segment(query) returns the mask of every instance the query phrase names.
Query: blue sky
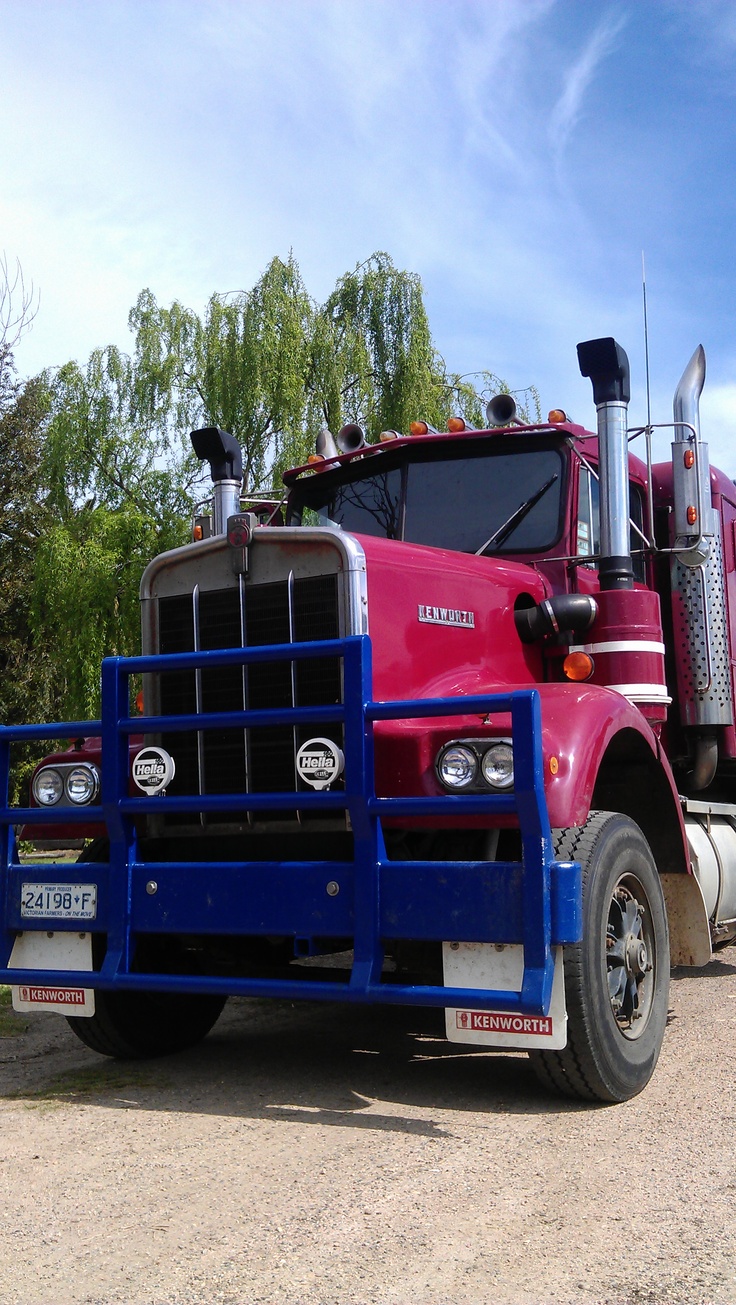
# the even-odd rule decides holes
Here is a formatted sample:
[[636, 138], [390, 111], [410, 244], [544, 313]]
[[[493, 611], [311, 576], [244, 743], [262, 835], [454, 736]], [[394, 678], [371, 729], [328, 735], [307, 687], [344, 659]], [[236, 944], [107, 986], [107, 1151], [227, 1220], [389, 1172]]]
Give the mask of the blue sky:
[[144, 285], [166, 304], [175, 298], [200, 311], [213, 291], [249, 289], [272, 256], [293, 250], [311, 294], [324, 299], [340, 275], [379, 248], [422, 277], [435, 342], [451, 368], [465, 373], [488, 367], [516, 387], [537, 384], [544, 409], [560, 405], [585, 424], [595, 424], [590, 387], [578, 374], [574, 345], [584, 338], [612, 334], [628, 349], [632, 368], [632, 418], [645, 415], [640, 253], [646, 252], [653, 418], [670, 421], [672, 392], [695, 345], [704, 343], [709, 364], [701, 417], [713, 460], [736, 476], [736, 336], [734, 332], [736, 220], [736, 5], [728, 0], [253, 0], [145, 1], [1, 0], [0, 84], [5, 126], [0, 139], [0, 246], [41, 292], [40, 312], [15, 356], [24, 375], [112, 342], [128, 348], [127, 313]]

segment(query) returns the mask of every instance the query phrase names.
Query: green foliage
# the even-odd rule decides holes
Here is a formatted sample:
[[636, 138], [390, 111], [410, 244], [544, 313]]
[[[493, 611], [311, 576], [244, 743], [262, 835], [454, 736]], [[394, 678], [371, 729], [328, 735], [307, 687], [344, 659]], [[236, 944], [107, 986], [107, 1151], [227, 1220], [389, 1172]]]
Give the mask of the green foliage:
[[[130, 357], [113, 346], [93, 351], [85, 367], [74, 361], [21, 387], [16, 381], [0, 318], [0, 595], [0, 710], [3, 719], [85, 719], [99, 714], [100, 662], [105, 654], [134, 654], [139, 648], [138, 588], [142, 572], [152, 556], [186, 541], [194, 503], [210, 496], [207, 468], [194, 457], [188, 436], [198, 426], [217, 425], [234, 433], [244, 451], [245, 493], [267, 494], [287, 467], [305, 463], [323, 424], [336, 433], [346, 421], [360, 423], [370, 440], [387, 428], [406, 432], [418, 417], [441, 429], [451, 414], [463, 415], [470, 426], [484, 425], [484, 400], [507, 387], [490, 373], [465, 377], [449, 374], [432, 341], [419, 277], [396, 268], [387, 254], [378, 253], [343, 276], [322, 306], [309, 297], [294, 257], [274, 258], [251, 290], [211, 297], [202, 316], [177, 302], [161, 307], [150, 290], [143, 290], [128, 319], [135, 343]], [[527, 417], [538, 418], [538, 397], [532, 388], [525, 392]]]
[[41, 465], [42, 439], [50, 398], [44, 379], [39, 378], [22, 385], [17, 381], [11, 356], [0, 349], [0, 719], [7, 723], [17, 723], [26, 719], [27, 703], [42, 696], [42, 667], [27, 654], [30, 640], [30, 599], [36, 544], [49, 519], [42, 492]]
[[283, 460], [287, 449], [304, 452], [305, 411], [309, 406], [306, 390], [314, 307], [304, 287], [297, 264], [291, 255], [286, 263], [274, 258], [251, 292], [212, 296], [202, 319], [176, 302], [168, 309], [159, 307], [150, 291], [143, 291], [128, 320], [136, 335], [135, 372], [139, 413], [155, 430], [184, 432], [198, 425], [218, 425], [234, 434], [243, 447], [245, 487], [257, 493], [270, 478], [274, 462]]
[[339, 429], [343, 416], [362, 425], [370, 436], [388, 428], [407, 432], [410, 421], [420, 416], [434, 425], [446, 414], [449, 399], [443, 362], [433, 347], [419, 277], [397, 270], [386, 253], [379, 253], [341, 278], [321, 313], [331, 329], [333, 358], [342, 364], [342, 381], [324, 405], [325, 415], [332, 429]]
[[106, 506], [84, 507], [77, 515], [52, 526], [38, 545], [32, 599], [32, 616], [37, 648], [46, 632], [53, 631], [54, 646], [53, 671], [47, 691], [57, 719], [81, 719], [98, 717], [100, 710], [100, 663], [106, 655], [134, 655], [140, 651], [140, 619], [138, 592], [141, 575], [149, 560], [166, 546], [184, 542], [186, 531], [180, 524], [173, 534], [162, 530], [160, 524], [128, 503], [114, 510]]

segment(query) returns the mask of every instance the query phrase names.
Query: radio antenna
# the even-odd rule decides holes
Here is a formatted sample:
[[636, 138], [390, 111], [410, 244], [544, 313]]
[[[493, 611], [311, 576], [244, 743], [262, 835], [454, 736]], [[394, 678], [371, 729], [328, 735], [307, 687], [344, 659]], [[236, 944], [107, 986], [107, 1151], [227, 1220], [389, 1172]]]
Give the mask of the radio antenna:
[[646, 399], [647, 417], [646, 434], [645, 438], [648, 487], [648, 518], [649, 546], [654, 547], [655, 536], [654, 521], [654, 505], [652, 489], [652, 437], [650, 381], [647, 301], [644, 250], [641, 256], [642, 262], [643, 319], [644, 327], [645, 363]]
[[647, 416], [647, 426], [651, 431], [651, 413], [650, 380], [648, 333], [647, 296], [646, 287], [645, 264], [644, 252], [643, 250], [641, 255], [642, 265], [643, 314], [644, 331], [645, 361], [646, 400]]

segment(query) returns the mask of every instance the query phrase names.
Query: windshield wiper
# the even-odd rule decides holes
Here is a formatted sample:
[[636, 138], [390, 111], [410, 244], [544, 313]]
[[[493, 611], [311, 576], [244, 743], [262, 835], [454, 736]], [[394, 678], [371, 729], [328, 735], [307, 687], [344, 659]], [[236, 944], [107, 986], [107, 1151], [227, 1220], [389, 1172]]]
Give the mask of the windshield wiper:
[[491, 536], [476, 552], [477, 557], [484, 554], [490, 547], [502, 545], [514, 530], [526, 517], [531, 510], [558, 479], [558, 473], [554, 473], [542, 486], [523, 502], [512, 514]]

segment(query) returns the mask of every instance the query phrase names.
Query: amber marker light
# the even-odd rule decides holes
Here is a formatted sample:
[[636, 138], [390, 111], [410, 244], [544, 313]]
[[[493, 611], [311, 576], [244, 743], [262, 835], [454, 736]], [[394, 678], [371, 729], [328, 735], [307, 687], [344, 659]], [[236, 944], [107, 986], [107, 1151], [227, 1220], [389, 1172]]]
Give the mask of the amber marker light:
[[563, 671], [567, 679], [576, 682], [586, 681], [592, 676], [594, 668], [593, 658], [589, 654], [582, 652], [573, 652], [566, 656], [563, 663]]
[[192, 531], [192, 536], [194, 541], [197, 542], [201, 541], [203, 537], [203, 527], [199, 524], [195, 524]]
[[466, 430], [466, 425], [464, 419], [458, 416], [454, 416], [449, 418], [447, 425], [448, 432], [453, 433], [459, 433]]
[[410, 434], [413, 436], [425, 435], [429, 433], [429, 425], [424, 421], [412, 421], [410, 424]]
[[684, 451], [683, 459], [684, 465], [687, 470], [693, 467], [695, 459], [694, 453], [692, 449], [688, 449]]
[[569, 418], [565, 411], [561, 409], [554, 409], [549, 411], [548, 416], [548, 420], [550, 423], [557, 424], [568, 423]]
[[557, 756], [552, 756], [549, 761], [549, 770], [552, 775], [557, 775], [559, 768], [559, 764]]
[[135, 702], [135, 706], [136, 710], [139, 714], [143, 714], [144, 706], [144, 701], [143, 692], [141, 689], [136, 695]]
[[697, 510], [695, 506], [691, 505], [688, 506], [686, 515], [687, 517], [687, 521], [689, 525], [695, 525], [697, 521]]

